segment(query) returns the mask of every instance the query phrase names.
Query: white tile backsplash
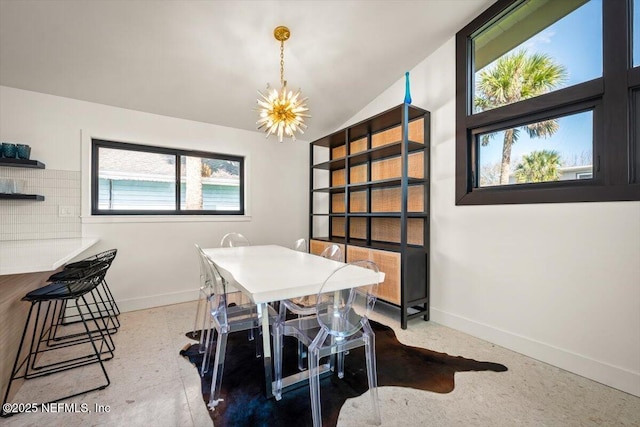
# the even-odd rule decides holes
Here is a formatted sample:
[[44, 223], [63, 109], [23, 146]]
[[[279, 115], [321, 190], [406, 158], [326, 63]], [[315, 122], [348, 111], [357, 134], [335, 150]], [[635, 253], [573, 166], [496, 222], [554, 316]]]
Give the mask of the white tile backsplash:
[[[37, 194], [45, 196], [45, 201], [19, 200], [0, 200], [0, 241], [9, 240], [18, 240], [60, 238], [72, 238], [81, 237], [80, 203], [81, 199], [80, 183], [81, 175], [80, 171], [70, 171], [0, 167], [0, 178], [24, 179], [27, 181], [24, 190], [24, 194]], [[73, 216], [69, 217], [59, 217], [58, 212], [60, 205], [72, 208]]]

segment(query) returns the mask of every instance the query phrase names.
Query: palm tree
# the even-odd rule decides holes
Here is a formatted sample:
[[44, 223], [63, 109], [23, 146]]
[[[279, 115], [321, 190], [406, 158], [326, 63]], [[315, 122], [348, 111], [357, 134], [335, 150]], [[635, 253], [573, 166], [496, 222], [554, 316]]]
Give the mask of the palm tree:
[[[506, 55], [498, 59], [493, 66], [480, 73], [475, 101], [476, 111], [482, 111], [513, 103], [550, 92], [565, 81], [567, 74], [565, 67], [554, 62], [552, 58], [546, 54], [536, 53], [529, 55], [526, 50], [520, 50], [512, 54]], [[500, 179], [500, 185], [508, 184], [512, 145], [518, 140], [520, 128], [512, 128], [505, 131], [503, 144]], [[530, 124], [520, 127], [532, 137], [547, 137], [554, 134], [559, 128], [556, 120], [548, 120]], [[495, 133], [482, 135], [481, 144], [486, 146]]]
[[522, 157], [522, 162], [516, 167], [515, 174], [516, 178], [519, 183], [526, 183], [556, 181], [559, 180], [561, 161], [559, 153], [553, 150], [543, 150], [539, 151], [534, 151]]

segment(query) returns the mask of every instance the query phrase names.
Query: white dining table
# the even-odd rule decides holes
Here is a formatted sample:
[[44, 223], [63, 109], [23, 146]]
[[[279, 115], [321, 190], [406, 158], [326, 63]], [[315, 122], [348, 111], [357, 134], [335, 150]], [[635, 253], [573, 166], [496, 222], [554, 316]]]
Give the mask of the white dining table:
[[[317, 294], [324, 282], [333, 271], [346, 264], [337, 261], [275, 245], [261, 245], [226, 248], [207, 248], [202, 250], [216, 265], [221, 275], [229, 284], [245, 294], [257, 305], [257, 311], [262, 326], [263, 354], [265, 373], [266, 395], [273, 398], [272, 365], [272, 356], [267, 305], [273, 302]], [[377, 275], [372, 271], [362, 268], [355, 267], [349, 273], [340, 276], [345, 278], [340, 282], [331, 281], [333, 287], [322, 291], [331, 291], [361, 286], [384, 280], [384, 272]], [[291, 384], [303, 380], [305, 375], [293, 375], [285, 384]]]

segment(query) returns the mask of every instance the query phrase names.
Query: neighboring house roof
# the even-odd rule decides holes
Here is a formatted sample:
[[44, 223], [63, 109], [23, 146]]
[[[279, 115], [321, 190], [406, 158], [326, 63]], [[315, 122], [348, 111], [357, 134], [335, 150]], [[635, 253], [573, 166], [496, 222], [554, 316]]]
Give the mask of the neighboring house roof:
[[[171, 182], [175, 180], [175, 156], [168, 154], [143, 152], [100, 147], [99, 162], [99, 174], [100, 178], [109, 179], [119, 179], [142, 180], [166, 182]], [[212, 171], [211, 177], [202, 177], [202, 182], [207, 184], [226, 185], [238, 185], [239, 181], [239, 177], [231, 174], [223, 170]]]

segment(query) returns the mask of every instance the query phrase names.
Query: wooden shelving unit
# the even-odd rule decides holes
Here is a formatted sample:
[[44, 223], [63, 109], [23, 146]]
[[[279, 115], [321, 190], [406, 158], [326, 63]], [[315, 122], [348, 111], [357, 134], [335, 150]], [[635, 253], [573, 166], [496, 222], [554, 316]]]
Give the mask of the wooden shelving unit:
[[401, 328], [406, 328], [409, 319], [417, 317], [429, 320], [429, 143], [430, 113], [408, 104], [402, 104], [378, 115], [313, 142], [310, 147], [310, 248], [312, 253], [319, 253], [330, 243], [340, 244], [346, 251], [346, 261], [372, 259], [386, 274], [386, 280], [379, 288], [379, 299], [401, 308]]

